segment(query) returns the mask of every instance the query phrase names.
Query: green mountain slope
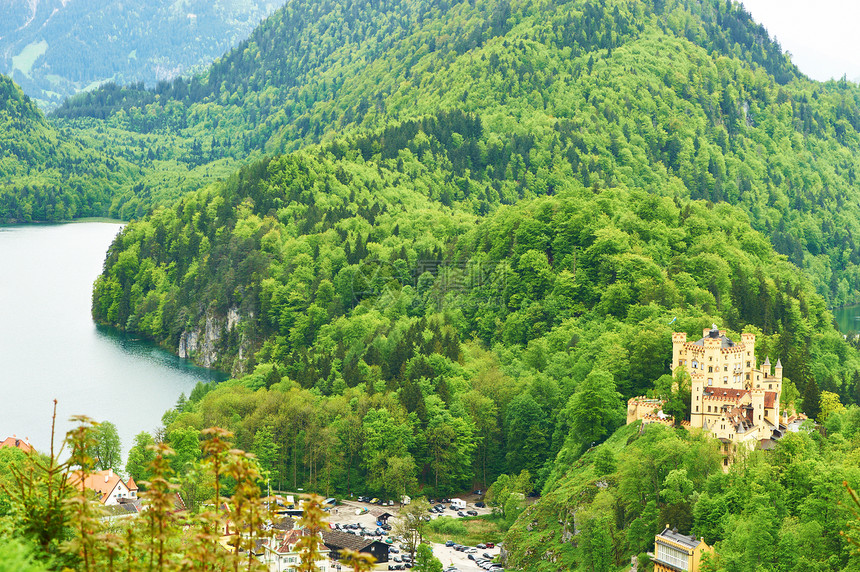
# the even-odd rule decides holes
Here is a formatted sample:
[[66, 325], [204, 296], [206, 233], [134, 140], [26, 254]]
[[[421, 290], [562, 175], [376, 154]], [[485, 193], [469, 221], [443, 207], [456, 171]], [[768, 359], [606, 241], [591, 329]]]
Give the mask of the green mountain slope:
[[[215, 388], [201, 386], [164, 416], [166, 439], [178, 445], [208, 424], [229, 428], [246, 449], [269, 442], [281, 453], [266, 463], [281, 484], [343, 494], [368, 492], [394, 498], [407, 491], [440, 496], [527, 470], [548, 498], [511, 529], [512, 559], [522, 570], [565, 563], [598, 569], [556, 526], [578, 502], [592, 502], [587, 474], [566, 469], [623, 423], [623, 399], [652, 390], [668, 369], [672, 330], [696, 332], [716, 321], [731, 332], [756, 331], [758, 356], [780, 357], [786, 369], [786, 403], [832, 390], [848, 403], [860, 395], [860, 358], [833, 325], [826, 303], [855, 296], [854, 197], [856, 88], [846, 84], [814, 84], [801, 77], [738, 8], [722, 3], [548, 2], [399, 3], [377, 9], [364, 3], [291, 4], [255, 33], [263, 47], [285, 42], [296, 49], [280, 52], [249, 43], [215, 65], [208, 76], [147, 92], [110, 88], [68, 103], [56, 124], [98, 126], [133, 143], [147, 138], [170, 153], [186, 144], [192, 153], [199, 182], [257, 152], [285, 151], [159, 207], [127, 227], [112, 246], [92, 296], [95, 320], [153, 339], [179, 354], [232, 372], [237, 379]], [[612, 545], [614, 564], [643, 549], [664, 509], [667, 474], [655, 472], [642, 502], [611, 530], [631, 537]], [[712, 445], [665, 432], [665, 443], [692, 486], [675, 474], [670, 484], [716, 494], [714, 463], [693, 461]], [[143, 211], [170, 194], [165, 185], [143, 178], [149, 201], [138, 190], [114, 201]], [[814, 562], [847, 563], [844, 543], [835, 540], [816, 553]], [[619, 506], [614, 488], [583, 510], [597, 516]], [[806, 515], [791, 507], [776, 513], [785, 527]], [[745, 518], [744, 505], [731, 505], [725, 526]], [[534, 546], [561, 538], [549, 557]], [[613, 442], [616, 452], [633, 430], [624, 427]], [[707, 534], [723, 534], [712, 521], [702, 520]], [[595, 517], [595, 539], [607, 523]]]
[[111, 151], [94, 145], [88, 136], [55, 129], [44, 117], [29, 98], [8, 78], [0, 75], [0, 132], [4, 133], [0, 141], [0, 222], [57, 221], [86, 216], [107, 216], [114, 192], [138, 173], [137, 169], [123, 159], [112, 156]]
[[724, 473], [720, 468], [721, 456], [716, 441], [654, 424], [643, 427], [638, 422], [622, 428], [604, 443], [575, 462], [558, 462], [564, 476], [535, 504], [524, 511], [504, 540], [511, 555], [506, 569], [545, 571], [568, 570], [606, 572], [629, 568], [630, 556], [654, 551], [654, 537], [668, 522], [681, 533], [701, 538], [717, 550], [707, 569], [721, 572], [762, 569], [783, 570], [860, 570], [860, 558], [841, 534], [855, 518], [847, 508], [853, 504], [842, 483], [846, 481], [856, 490], [860, 479], [854, 460], [859, 409], [854, 405], [847, 411], [831, 415], [828, 438], [814, 432], [789, 433], [771, 452], [756, 451]]
[[[658, 194], [729, 202], [743, 207], [754, 225], [797, 265], [807, 270], [831, 306], [860, 297], [860, 249], [853, 238], [858, 215], [854, 187], [860, 118], [857, 87], [846, 84], [817, 84], [804, 79], [740, 7], [720, 2], [531, 2], [423, 3], [293, 2], [267, 20], [247, 42], [214, 64], [207, 74], [147, 91], [111, 88], [70, 100], [56, 113], [60, 117], [102, 116], [107, 126], [136, 133], [171, 134], [188, 169], [242, 160], [259, 152], [287, 151], [318, 142], [329, 145], [337, 138], [385, 128], [393, 119], [403, 121], [458, 108], [479, 115], [484, 132], [464, 167], [474, 182], [492, 181], [494, 192], [482, 197], [468, 196], [463, 208], [480, 214], [524, 196], [546, 194], [545, 179], [552, 167], [566, 162], [583, 185], [626, 186]], [[143, 200], [143, 207], [176, 194], [157, 174], [143, 182], [151, 197], [136, 198], [130, 189], [117, 201]]]
[[[496, 396], [495, 441], [489, 473], [528, 470], [542, 475], [545, 459], [554, 457], [570, 431], [566, 405], [578, 386], [592, 374], [605, 375], [624, 398], [643, 393], [666, 371], [672, 327], [694, 331], [717, 320], [736, 331], [753, 326], [761, 331], [759, 352], [783, 358], [786, 374], [803, 390], [810, 386], [850, 395], [858, 357], [834, 329], [824, 303], [792, 265], [774, 253], [764, 237], [751, 229], [745, 213], [731, 206], [660, 198], [641, 191], [584, 188], [564, 172], [557, 173], [555, 196], [523, 201], [482, 219], [444, 205], [434, 194], [456, 194], [469, 180], [452, 176], [448, 154], [431, 152], [430, 135], [419, 129], [412, 142], [424, 142], [420, 156], [405, 148], [396, 158], [364, 157], [355, 149], [338, 158], [331, 153], [299, 152], [253, 165], [226, 182], [187, 197], [127, 227], [108, 253], [104, 273], [94, 286], [93, 309], [96, 320], [142, 334], [197, 361], [242, 374], [248, 387], [267, 387], [287, 377], [302, 388], [333, 399], [351, 389], [400, 397], [401, 405], [427, 423], [427, 400], [437, 395], [454, 414], [465, 415], [456, 395], [474, 390]], [[473, 386], [488, 367], [479, 347], [490, 349], [524, 402], [524, 411], [540, 408], [538, 441], [526, 439], [512, 428], [510, 394]], [[446, 116], [450, 138], [467, 145], [473, 118]]]

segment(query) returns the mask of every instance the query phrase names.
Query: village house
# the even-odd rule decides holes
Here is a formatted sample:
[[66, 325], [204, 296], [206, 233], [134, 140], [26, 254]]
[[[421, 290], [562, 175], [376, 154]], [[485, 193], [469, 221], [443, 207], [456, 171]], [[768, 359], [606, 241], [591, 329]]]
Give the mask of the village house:
[[667, 524], [664, 530], [655, 536], [655, 544], [653, 560], [654, 572], [675, 572], [680, 571], [699, 572], [702, 556], [706, 552], [712, 552], [712, 548], [707, 545], [703, 539], [678, 533], [677, 529], [671, 530]]
[[128, 481], [124, 481], [110, 469], [87, 475], [82, 481], [80, 472], [75, 472], [70, 475], [71, 484], [81, 489], [85, 488], [95, 492], [101, 504], [107, 506], [117, 505], [131, 499], [137, 499], [138, 487], [131, 476]]
[[[298, 569], [300, 562], [300, 554], [296, 547], [304, 532], [298, 528], [281, 533], [277, 533], [271, 538], [266, 540], [263, 546], [264, 553], [262, 561], [268, 565], [270, 572], [294, 572]], [[330, 571], [329, 562], [330, 550], [323, 546], [320, 550], [321, 557], [315, 564], [320, 572]]]
[[29, 453], [32, 451], [32, 447], [29, 442], [29, 439], [26, 438], [22, 440], [13, 435], [12, 437], [8, 437], [0, 443], [0, 448], [7, 447], [14, 447], [20, 450], [25, 453]]
[[389, 556], [389, 546], [385, 543], [376, 540], [363, 538], [363, 537], [337, 530], [323, 530], [322, 535], [325, 546], [331, 551], [331, 555], [334, 560], [339, 560], [341, 557], [341, 551], [346, 548], [354, 551], [371, 555], [375, 558], [377, 563], [384, 563], [388, 562]]
[[[754, 352], [756, 335], [743, 332], [740, 343], [730, 339], [714, 324], [711, 329], [704, 329], [702, 338], [696, 341], [687, 341], [687, 333], [675, 332], [672, 337], [673, 345], [671, 368], [673, 376], [678, 368], [684, 368], [690, 378], [691, 396], [690, 422], [681, 424], [689, 429], [698, 428], [711, 433], [721, 441], [725, 467], [729, 464], [734, 450], [741, 445], [751, 450], [758, 444], [765, 446], [783, 435], [786, 427], [781, 426], [780, 407], [783, 367], [779, 359], [773, 367], [767, 357], [759, 368]], [[670, 425], [673, 420], [662, 413], [662, 400], [637, 397], [628, 401], [628, 423], [641, 419], [645, 423], [655, 422]]]

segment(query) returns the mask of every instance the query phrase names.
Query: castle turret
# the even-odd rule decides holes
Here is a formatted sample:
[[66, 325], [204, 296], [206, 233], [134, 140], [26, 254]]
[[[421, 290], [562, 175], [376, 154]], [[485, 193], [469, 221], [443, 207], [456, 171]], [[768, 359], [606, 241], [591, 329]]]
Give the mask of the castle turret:
[[764, 376], [771, 376], [772, 372], [771, 364], [769, 360], [769, 355], [765, 360], [762, 365], [761, 371], [766, 375]]
[[757, 364], [754, 351], [755, 351], [755, 342], [756, 338], [755, 334], [749, 333], [741, 333], [741, 339], [744, 346], [744, 362], [746, 371], [757, 368]]
[[673, 374], [676, 368], [681, 365], [686, 365], [684, 346], [687, 340], [687, 335], [683, 332], [673, 332], [672, 338], [673, 346], [672, 362], [670, 366], [670, 370]]
[[781, 360], [778, 358], [775, 368], [774, 375], [777, 379], [781, 381], [782, 379], [783, 371], [783, 367], [781, 363]]

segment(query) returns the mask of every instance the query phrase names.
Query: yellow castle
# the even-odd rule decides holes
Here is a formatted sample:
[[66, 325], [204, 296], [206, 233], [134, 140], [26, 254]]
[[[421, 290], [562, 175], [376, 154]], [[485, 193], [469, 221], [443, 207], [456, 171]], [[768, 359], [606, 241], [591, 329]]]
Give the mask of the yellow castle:
[[685, 367], [690, 376], [692, 393], [690, 425], [712, 431], [717, 438], [737, 443], [770, 439], [779, 431], [780, 415], [780, 398], [783, 368], [779, 359], [772, 371], [768, 357], [758, 369], [754, 352], [755, 334], [743, 333], [739, 343], [734, 342], [714, 325], [710, 330], [704, 329], [702, 339], [688, 343], [686, 333], [673, 333], [673, 356], [671, 369], [673, 374], [678, 367]]
[[[713, 324], [712, 329], [704, 329], [702, 338], [696, 341], [688, 341], [686, 332], [674, 332], [672, 337], [673, 345], [671, 368], [673, 375], [678, 367], [684, 367], [691, 380], [691, 407], [689, 427], [712, 432], [724, 445], [724, 452], [729, 453], [729, 444], [744, 444], [751, 448], [757, 443], [781, 437], [780, 420], [780, 398], [783, 368], [779, 359], [773, 369], [768, 357], [759, 369], [754, 352], [755, 334], [743, 333], [740, 342], [734, 342]], [[671, 419], [661, 414], [662, 401], [638, 397], [628, 401], [628, 423], [640, 419], [644, 421], [671, 424]]]

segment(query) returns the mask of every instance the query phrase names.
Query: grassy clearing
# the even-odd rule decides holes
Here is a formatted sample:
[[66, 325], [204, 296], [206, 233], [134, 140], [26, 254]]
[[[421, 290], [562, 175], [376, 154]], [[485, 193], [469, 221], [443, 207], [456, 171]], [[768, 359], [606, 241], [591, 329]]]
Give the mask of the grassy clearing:
[[426, 537], [434, 542], [441, 543], [450, 540], [463, 545], [474, 546], [479, 543], [491, 542], [496, 543], [501, 542], [508, 527], [504, 519], [493, 515], [486, 515], [477, 517], [454, 518], [449, 516], [443, 516], [433, 520], [428, 524]]
[[48, 43], [44, 40], [29, 44], [16, 56], [12, 56], [12, 61], [13, 69], [17, 69], [26, 76], [28, 77], [36, 60], [46, 52], [48, 48]]

